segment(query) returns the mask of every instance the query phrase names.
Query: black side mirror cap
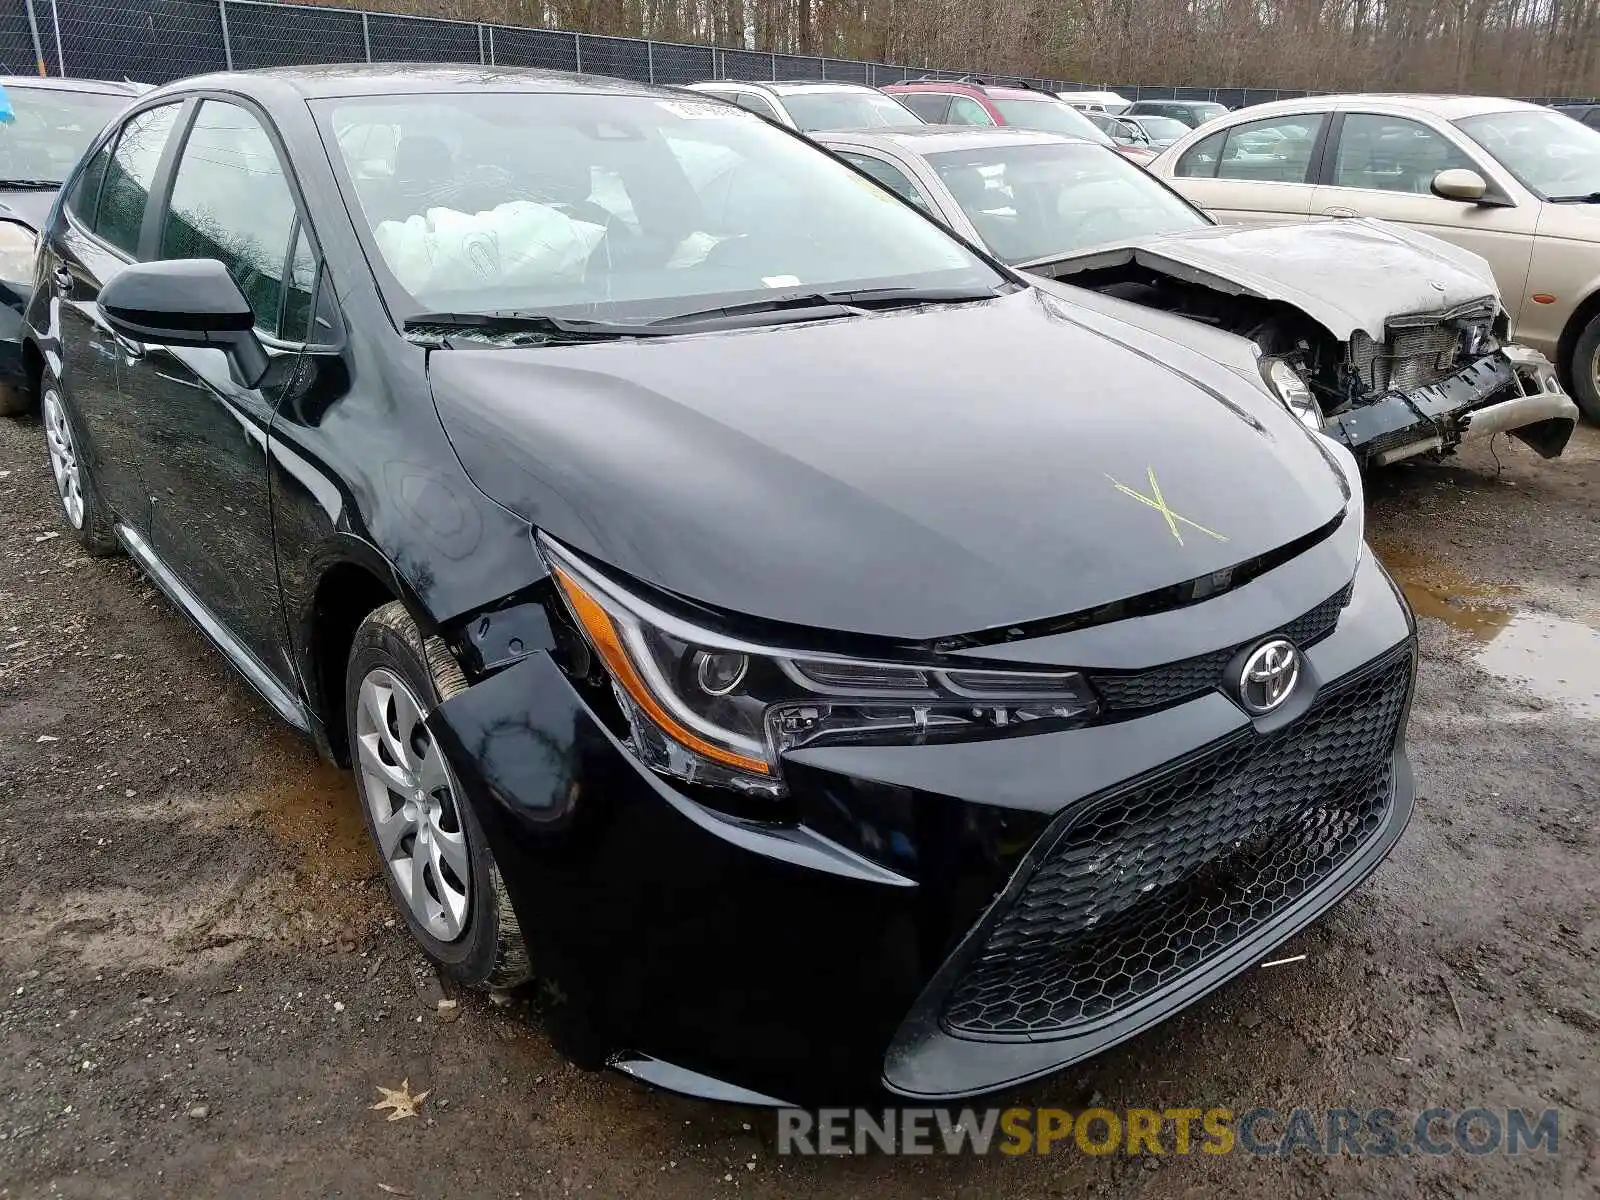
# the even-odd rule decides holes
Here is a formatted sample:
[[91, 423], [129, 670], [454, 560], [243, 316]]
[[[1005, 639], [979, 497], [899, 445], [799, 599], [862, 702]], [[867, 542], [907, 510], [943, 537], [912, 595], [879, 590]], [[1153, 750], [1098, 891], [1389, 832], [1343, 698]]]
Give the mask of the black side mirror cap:
[[249, 304], [221, 261], [213, 259], [184, 259], [130, 264], [101, 288], [98, 303], [102, 314], [115, 333], [135, 342], [220, 349], [229, 356], [231, 374], [242, 387], [255, 388], [265, 378], [271, 361], [254, 332], [255, 317]]

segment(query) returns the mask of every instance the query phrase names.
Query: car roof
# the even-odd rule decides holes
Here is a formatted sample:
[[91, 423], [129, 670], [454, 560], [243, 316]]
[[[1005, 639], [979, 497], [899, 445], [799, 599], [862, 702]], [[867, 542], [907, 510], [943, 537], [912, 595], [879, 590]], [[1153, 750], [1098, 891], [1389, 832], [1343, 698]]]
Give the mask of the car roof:
[[878, 89], [859, 82], [838, 80], [787, 80], [773, 82], [762, 85], [779, 94], [793, 94], [845, 90], [855, 90], [878, 91]]
[[840, 80], [755, 80], [720, 78], [699, 81], [683, 86], [689, 90], [699, 90], [713, 88], [745, 88], [781, 95], [851, 90], [858, 91], [879, 91], [872, 86], [854, 81]]
[[1036, 88], [1000, 83], [988, 83], [970, 80], [949, 80], [917, 79], [898, 84], [886, 85], [885, 90], [900, 88], [912, 88], [925, 91], [951, 91], [969, 95], [996, 97], [1006, 99], [1031, 99], [1047, 102], [1065, 103], [1055, 93]]
[[987, 86], [961, 80], [909, 79], [898, 83], [885, 85], [884, 90], [900, 89], [930, 91], [955, 91], [970, 95], [983, 95], [989, 90]]
[[1423, 113], [1450, 120], [1492, 113], [1521, 110], [1540, 110], [1542, 106], [1505, 98], [1479, 96], [1393, 93], [1350, 93], [1312, 96], [1270, 102], [1235, 111], [1264, 116], [1279, 112], [1294, 112], [1308, 109], [1339, 110], [1370, 108], [1393, 111]]
[[1222, 106], [1219, 101], [1209, 100], [1183, 99], [1170, 98], [1166, 99], [1150, 98], [1144, 98], [1133, 102], [1133, 106], [1157, 104], [1188, 107], [1203, 106]]
[[516, 91], [558, 93], [644, 95], [682, 99], [682, 93], [604, 76], [518, 67], [470, 65], [454, 66], [420, 63], [358, 63], [313, 65], [218, 73], [185, 78], [157, 90], [165, 91], [213, 88], [263, 96], [287, 89], [308, 99], [441, 92], [471, 92], [486, 93]]
[[1011, 145], [1064, 144], [1100, 145], [1087, 139], [1045, 131], [1019, 129], [1014, 127], [983, 127], [929, 124], [923, 126], [821, 131], [807, 136], [825, 143], [836, 140], [860, 145], [896, 148], [919, 155]]
[[132, 96], [142, 94], [146, 85], [128, 82], [66, 77], [15, 75], [0, 75], [0, 86], [7, 88], [34, 88], [77, 92]]

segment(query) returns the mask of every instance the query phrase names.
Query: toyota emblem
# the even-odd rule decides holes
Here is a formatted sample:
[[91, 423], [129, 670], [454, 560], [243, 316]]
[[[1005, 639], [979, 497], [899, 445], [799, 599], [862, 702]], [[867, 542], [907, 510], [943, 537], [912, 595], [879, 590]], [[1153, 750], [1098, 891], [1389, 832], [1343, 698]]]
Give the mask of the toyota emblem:
[[1274, 711], [1289, 697], [1298, 679], [1300, 668], [1300, 654], [1292, 642], [1279, 638], [1264, 642], [1250, 653], [1243, 664], [1238, 685], [1240, 701], [1248, 712], [1259, 715]]

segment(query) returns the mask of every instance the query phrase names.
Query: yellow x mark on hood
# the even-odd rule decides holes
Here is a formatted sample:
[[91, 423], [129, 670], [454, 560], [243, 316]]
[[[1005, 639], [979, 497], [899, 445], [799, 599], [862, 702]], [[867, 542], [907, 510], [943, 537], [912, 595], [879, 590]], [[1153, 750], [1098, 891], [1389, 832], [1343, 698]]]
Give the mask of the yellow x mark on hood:
[[1150, 492], [1149, 496], [1108, 475], [1106, 476], [1118, 491], [1156, 510], [1162, 514], [1171, 533], [1180, 545], [1184, 545], [1184, 539], [1179, 528], [1180, 524], [1204, 534], [1218, 541], [1227, 542], [1227, 537], [1173, 511], [1164, 498], [1152, 466], [1147, 466], [1147, 476]]

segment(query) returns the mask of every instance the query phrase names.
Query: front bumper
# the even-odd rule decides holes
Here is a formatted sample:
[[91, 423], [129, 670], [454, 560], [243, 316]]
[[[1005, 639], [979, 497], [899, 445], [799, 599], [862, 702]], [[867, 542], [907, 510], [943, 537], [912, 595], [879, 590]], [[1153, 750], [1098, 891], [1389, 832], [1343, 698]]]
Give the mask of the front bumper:
[[[1216, 687], [1092, 727], [944, 745], [813, 747], [790, 756], [785, 768], [800, 819], [784, 827], [719, 814], [642, 768], [544, 653], [528, 657], [446, 701], [431, 719], [475, 805], [530, 946], [534, 968], [562, 998], [551, 1025], [564, 1049], [592, 1066], [611, 1059], [640, 1077], [700, 1094], [808, 1102], [868, 1096], [885, 1086], [902, 1095], [945, 1099], [985, 1092], [1052, 1072], [1134, 1035], [1239, 973], [1354, 887], [1385, 855], [1407, 822], [1412, 792], [1402, 743], [1413, 631], [1408, 610], [1379, 565], [1367, 554], [1336, 624], [1304, 652], [1304, 673], [1293, 702], [1255, 721]], [[952, 1000], [995, 929], [1004, 922], [1065, 832], [1139, 785], [1238, 746], [1278, 744], [1317, 713], [1318, 703], [1374, 669], [1403, 667], [1399, 715], [1381, 737], [1382, 807], [1364, 836], [1289, 904], [1092, 1022], [1094, 1026], [983, 1035], [952, 1024]], [[1291, 627], [1305, 608], [1269, 575], [1191, 610], [1188, 628], [1220, 629], [1204, 610], [1256, 609], [1255, 634]], [[1161, 639], [1140, 637], [1146, 618], [1127, 621], [1114, 666], [1138, 670], [1137, 652]], [[1185, 888], [1225, 853], [1226, 835], [1163, 882]], [[1281, 810], [1300, 815], [1330, 801], [1319, 783]], [[1273, 783], [1239, 776], [1217, 795], [1269, 794]], [[1106, 626], [1095, 628], [1078, 647], [1111, 645]], [[1338, 592], [1337, 577], [1309, 585]]]
[[1516, 435], [1546, 459], [1562, 453], [1578, 421], [1578, 408], [1562, 389], [1553, 366], [1545, 356], [1525, 346], [1512, 345], [1486, 356], [1444, 381], [1406, 393], [1393, 393], [1329, 419], [1324, 431], [1349, 447], [1362, 462], [1382, 466], [1424, 454], [1446, 452], [1467, 441], [1483, 439], [1502, 432]]

